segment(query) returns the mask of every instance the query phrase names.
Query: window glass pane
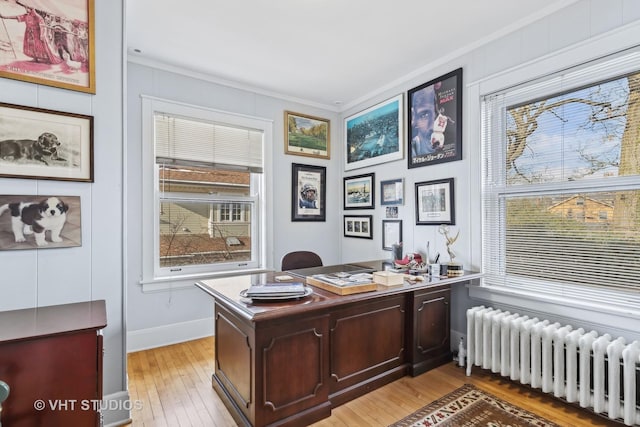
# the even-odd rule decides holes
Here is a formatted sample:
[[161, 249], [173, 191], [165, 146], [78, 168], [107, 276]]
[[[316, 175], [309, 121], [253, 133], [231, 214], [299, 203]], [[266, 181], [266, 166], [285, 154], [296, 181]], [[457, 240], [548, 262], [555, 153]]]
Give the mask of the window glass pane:
[[161, 267], [172, 267], [192, 265], [215, 264], [251, 260], [251, 217], [248, 213], [251, 209], [251, 202], [234, 204], [245, 211], [244, 221], [235, 221], [231, 222], [217, 219], [217, 212], [223, 213], [230, 204], [224, 203], [201, 201], [165, 201], [160, 202], [160, 237], [159, 254]]
[[639, 175], [639, 161], [626, 153], [623, 147], [625, 138], [633, 138], [627, 130], [637, 128], [640, 123], [639, 103], [640, 96], [639, 73], [627, 76], [521, 105], [506, 108], [506, 183], [512, 185], [600, 179], [622, 175]]
[[506, 274], [514, 276], [540, 278], [567, 283], [621, 287], [635, 287], [640, 273], [640, 223], [635, 213], [636, 201], [640, 199], [640, 190], [630, 191], [580, 193], [549, 196], [510, 197], [506, 200]]
[[248, 196], [250, 192], [250, 172], [221, 170], [186, 166], [177, 166], [159, 165], [159, 188], [161, 192], [222, 195]]

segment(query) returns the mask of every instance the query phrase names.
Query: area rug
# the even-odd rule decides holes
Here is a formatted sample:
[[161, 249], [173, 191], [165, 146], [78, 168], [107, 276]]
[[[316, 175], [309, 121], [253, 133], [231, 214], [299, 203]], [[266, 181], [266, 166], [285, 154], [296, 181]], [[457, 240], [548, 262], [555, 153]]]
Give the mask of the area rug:
[[559, 427], [558, 425], [530, 412], [513, 405], [469, 384], [465, 385], [451, 393], [433, 402], [398, 422], [388, 427], [430, 427], [434, 426], [443, 427], [483, 426], [510, 427]]

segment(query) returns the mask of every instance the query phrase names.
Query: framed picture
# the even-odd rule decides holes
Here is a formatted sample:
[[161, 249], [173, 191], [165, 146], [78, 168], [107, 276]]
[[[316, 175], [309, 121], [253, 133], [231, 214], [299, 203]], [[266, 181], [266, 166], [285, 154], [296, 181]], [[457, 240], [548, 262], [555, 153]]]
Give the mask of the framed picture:
[[382, 246], [383, 250], [392, 250], [392, 244], [398, 244], [402, 242], [402, 220], [382, 220]]
[[0, 103], [0, 177], [93, 182], [93, 117], [89, 116], [15, 105]]
[[[0, 195], [0, 250], [47, 249], [82, 246], [81, 225], [81, 205], [79, 196], [52, 196], [30, 195]], [[20, 226], [13, 227], [14, 212], [22, 214], [18, 217], [33, 218], [27, 222], [20, 222]], [[34, 212], [45, 212], [39, 215], [33, 215]], [[11, 213], [4, 214], [5, 210]], [[26, 232], [24, 227], [31, 232]]]
[[370, 173], [361, 175], [344, 178], [344, 209], [374, 209], [375, 193], [374, 187], [375, 181], [375, 173]]
[[25, 2], [0, 2], [0, 12], [2, 25], [0, 29], [0, 77], [8, 78], [94, 94], [95, 90], [94, 15], [94, 0], [40, 0]]
[[292, 190], [291, 221], [326, 221], [326, 167], [297, 164], [292, 164]]
[[435, 225], [444, 224], [455, 225], [454, 190], [453, 178], [447, 179], [416, 183], [415, 186], [416, 200], [415, 204], [416, 208], [416, 225]]
[[403, 95], [400, 94], [345, 119], [345, 170], [350, 170], [401, 159], [404, 157], [402, 124], [403, 120]]
[[330, 121], [322, 118], [286, 111], [285, 112], [285, 129], [284, 133], [285, 137], [285, 153], [289, 154], [327, 159], [330, 159]]
[[397, 179], [381, 181], [381, 189], [380, 196], [381, 202], [380, 200], [381, 205], [400, 205], [404, 204], [404, 180], [401, 178]]
[[408, 167], [412, 168], [453, 161], [462, 160], [462, 67], [408, 91], [408, 127], [409, 131], [408, 144]]
[[371, 223], [372, 223], [372, 215], [344, 215], [344, 237], [351, 237], [371, 239], [373, 238]]

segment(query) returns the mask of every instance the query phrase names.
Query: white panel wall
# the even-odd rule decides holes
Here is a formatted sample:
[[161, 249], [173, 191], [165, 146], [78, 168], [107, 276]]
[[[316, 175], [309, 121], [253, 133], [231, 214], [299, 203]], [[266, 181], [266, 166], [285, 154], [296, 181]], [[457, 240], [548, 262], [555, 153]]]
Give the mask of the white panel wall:
[[[82, 246], [73, 248], [0, 251], [0, 310], [11, 310], [102, 299], [106, 300], [108, 326], [104, 331], [104, 393], [107, 398], [114, 395], [126, 395], [124, 340], [122, 266], [122, 175], [123, 123], [122, 119], [123, 67], [123, 4], [122, 0], [99, 1], [95, 1], [95, 25], [96, 79], [97, 93], [93, 95], [0, 78], [0, 102], [89, 115], [94, 116], [94, 183], [15, 179], [0, 179], [0, 194], [49, 195], [72, 195], [81, 197]], [[108, 413], [104, 415], [107, 423], [126, 419], [127, 413]]]

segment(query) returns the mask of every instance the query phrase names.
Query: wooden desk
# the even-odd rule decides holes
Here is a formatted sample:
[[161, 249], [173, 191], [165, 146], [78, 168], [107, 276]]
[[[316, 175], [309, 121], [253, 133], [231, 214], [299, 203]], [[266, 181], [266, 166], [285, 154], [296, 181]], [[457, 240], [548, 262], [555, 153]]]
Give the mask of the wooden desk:
[[102, 361], [103, 355], [102, 336], [99, 330], [106, 327], [106, 317], [105, 300], [0, 312], [0, 378], [10, 386], [10, 393], [2, 408], [2, 425], [15, 427], [48, 426], [100, 426], [100, 401], [102, 397]]
[[[215, 371], [212, 377], [212, 384], [239, 424], [250, 426], [304, 426], [329, 416], [332, 408], [408, 374], [415, 376], [451, 360], [450, 345], [450, 286], [478, 278], [480, 274], [467, 272], [463, 277], [420, 282], [392, 287], [379, 286], [377, 291], [341, 296], [315, 287], [312, 295], [296, 301], [258, 303], [239, 297], [240, 292], [252, 284], [273, 282], [275, 273], [269, 273], [200, 281], [196, 285], [214, 298], [215, 312]], [[379, 270], [383, 270], [381, 261], [353, 263]]]

